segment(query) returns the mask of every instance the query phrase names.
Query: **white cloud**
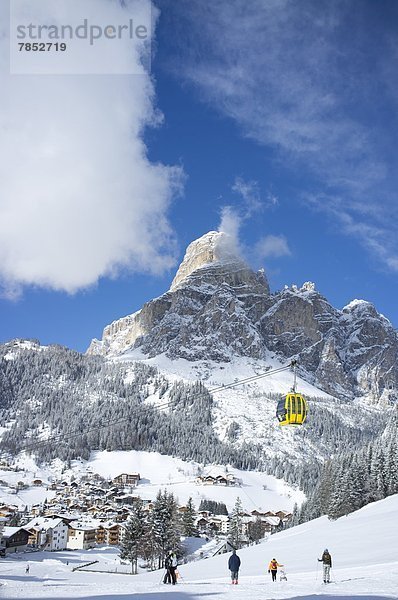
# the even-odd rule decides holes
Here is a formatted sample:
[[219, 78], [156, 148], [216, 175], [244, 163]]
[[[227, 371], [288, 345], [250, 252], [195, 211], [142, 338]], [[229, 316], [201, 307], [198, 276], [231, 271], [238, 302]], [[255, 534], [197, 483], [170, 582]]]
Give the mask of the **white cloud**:
[[[7, 52], [8, 40], [3, 31], [0, 37], [0, 187], [0, 280], [6, 294], [15, 295], [23, 286], [33, 285], [72, 293], [96, 283], [103, 276], [116, 276], [122, 268], [159, 273], [175, 264], [174, 236], [166, 215], [173, 196], [180, 188], [182, 177], [180, 168], [151, 163], [143, 139], [144, 128], [159, 124], [159, 116], [154, 107], [154, 86], [149, 74], [142, 70], [142, 76], [12, 76], [8, 75]], [[122, 5], [116, 0], [96, 0], [96, 10], [114, 11], [116, 21], [122, 10], [128, 17], [134, 13], [134, 8], [148, 0], [127, 1]], [[137, 48], [132, 43], [129, 60], [140, 62]], [[46, 0], [46, 11], [49, 21], [56, 3]], [[65, 1], [63, 8], [67, 17], [68, 5]]]
[[242, 223], [242, 218], [235, 209], [229, 206], [224, 206], [221, 210], [221, 219], [218, 231], [225, 233], [229, 236], [224, 240], [222, 249], [225, 254], [230, 254], [241, 257], [243, 256], [243, 250], [240, 241], [240, 230]]
[[245, 214], [245, 218], [249, 218], [254, 213], [258, 212], [263, 208], [263, 204], [261, 200], [259, 185], [257, 181], [246, 181], [240, 177], [236, 177], [231, 189], [234, 192], [242, 197], [243, 201], [243, 206]]
[[291, 254], [286, 238], [283, 236], [267, 235], [258, 241], [255, 246], [255, 254], [260, 260], [272, 257], [277, 258], [284, 256], [290, 256]]
[[326, 212], [331, 216], [341, 232], [352, 237], [357, 238], [364, 247], [381, 263], [394, 272], [398, 272], [398, 260], [396, 226], [396, 215], [389, 213], [390, 221], [380, 208], [376, 202], [361, 205], [357, 211], [360, 218], [354, 216], [347, 210], [345, 198], [337, 196], [328, 196], [324, 194], [317, 195], [306, 195], [306, 201], [316, 210]]

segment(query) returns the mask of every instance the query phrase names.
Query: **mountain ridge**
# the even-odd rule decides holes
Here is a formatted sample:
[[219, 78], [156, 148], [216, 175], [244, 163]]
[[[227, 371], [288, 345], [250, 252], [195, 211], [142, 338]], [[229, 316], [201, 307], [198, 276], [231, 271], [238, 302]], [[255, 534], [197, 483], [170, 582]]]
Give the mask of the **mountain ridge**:
[[362, 398], [371, 403], [387, 404], [398, 391], [398, 334], [386, 317], [378, 313], [372, 304], [364, 300], [353, 300], [340, 310], [335, 308], [316, 289], [313, 283], [305, 282], [302, 287], [292, 285], [272, 294], [264, 271], [255, 272], [240, 258], [231, 238], [222, 232], [209, 232], [189, 245], [183, 260], [168, 291], [145, 304], [139, 311], [117, 320], [105, 327], [101, 341], [93, 339], [87, 352], [113, 358], [138, 348], [149, 359], [164, 354], [172, 360], [182, 358], [192, 362], [212, 360], [220, 363], [231, 361], [235, 355], [266, 361], [269, 354], [275, 353], [283, 363], [298, 358], [304, 376], [313, 384], [333, 395], [344, 398]]

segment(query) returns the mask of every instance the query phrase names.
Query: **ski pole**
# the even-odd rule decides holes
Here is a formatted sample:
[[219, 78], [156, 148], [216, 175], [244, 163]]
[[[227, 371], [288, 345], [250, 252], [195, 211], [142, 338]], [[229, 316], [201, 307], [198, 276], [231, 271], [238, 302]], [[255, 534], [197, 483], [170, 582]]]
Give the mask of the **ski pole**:
[[175, 572], [177, 573], [176, 574], [178, 573], [177, 577], [179, 580], [180, 578], [182, 582], [185, 583], [186, 583], [185, 579], [184, 578], [181, 574], [179, 570]]
[[159, 585], [163, 582], [167, 572], [167, 569], [162, 575], [160, 581], [159, 580]]
[[317, 558], [317, 562], [316, 575], [316, 583], [318, 578], [319, 562]]

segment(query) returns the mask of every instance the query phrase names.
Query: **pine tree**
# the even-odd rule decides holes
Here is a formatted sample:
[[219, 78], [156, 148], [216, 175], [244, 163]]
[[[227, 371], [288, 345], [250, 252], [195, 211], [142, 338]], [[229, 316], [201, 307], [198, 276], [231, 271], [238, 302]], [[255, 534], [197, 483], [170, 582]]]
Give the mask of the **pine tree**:
[[141, 499], [138, 499], [133, 506], [130, 519], [126, 526], [125, 534], [122, 541], [120, 549], [120, 557], [125, 560], [128, 560], [131, 564], [132, 574], [137, 574], [138, 558], [143, 555], [143, 549], [145, 526], [145, 517], [143, 509], [143, 503]]
[[183, 535], [188, 537], [197, 536], [198, 532], [195, 525], [196, 517], [196, 512], [195, 507], [193, 503], [192, 497], [190, 497], [187, 502], [186, 509], [182, 517], [182, 531]]
[[229, 535], [230, 542], [235, 548], [239, 548], [241, 544], [242, 532], [242, 520], [243, 508], [242, 503], [239, 497], [237, 497], [234, 508], [231, 515]]
[[178, 505], [172, 493], [168, 494], [166, 490], [162, 493], [159, 489], [154, 505], [152, 513], [153, 532], [155, 545], [157, 551], [158, 563], [158, 567], [161, 568], [165, 557], [168, 550], [173, 550], [178, 555], [181, 551], [181, 527], [178, 512]]

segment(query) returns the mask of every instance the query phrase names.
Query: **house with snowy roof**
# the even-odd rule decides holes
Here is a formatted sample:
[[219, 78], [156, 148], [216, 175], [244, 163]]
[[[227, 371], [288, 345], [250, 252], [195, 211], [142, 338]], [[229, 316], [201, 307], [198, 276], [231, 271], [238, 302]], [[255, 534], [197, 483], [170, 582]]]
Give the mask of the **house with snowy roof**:
[[233, 473], [221, 470], [217, 468], [212, 468], [202, 475], [195, 480], [196, 484], [203, 485], [212, 485], [235, 486], [241, 484], [241, 480], [235, 477]]
[[96, 543], [96, 524], [94, 523], [77, 521], [72, 521], [69, 525], [67, 545], [67, 548], [72, 550], [77, 549], [87, 550], [94, 547]]
[[63, 550], [67, 548], [68, 530], [68, 524], [61, 518], [36, 517], [24, 526], [30, 534], [28, 543], [43, 550], [52, 551]]
[[4, 556], [7, 554], [25, 551], [28, 545], [29, 533], [24, 527], [11, 527], [7, 526], [3, 528], [2, 537], [0, 543], [0, 555]]

